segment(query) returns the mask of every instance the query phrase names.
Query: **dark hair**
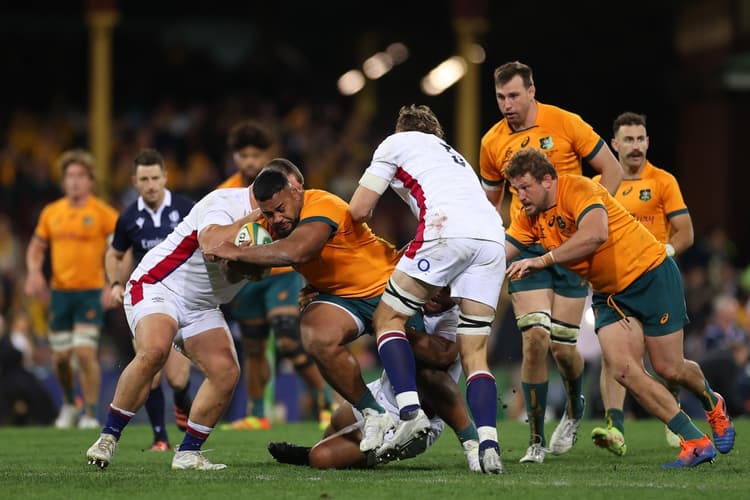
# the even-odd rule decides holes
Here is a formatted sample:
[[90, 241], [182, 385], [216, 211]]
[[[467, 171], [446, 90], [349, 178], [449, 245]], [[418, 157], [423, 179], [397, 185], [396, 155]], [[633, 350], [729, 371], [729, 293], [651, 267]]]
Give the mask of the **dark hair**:
[[517, 75], [521, 76], [524, 86], [527, 90], [530, 86], [534, 85], [533, 74], [531, 67], [518, 61], [513, 61], [504, 64], [496, 68], [494, 72], [494, 80], [496, 85], [504, 85]]
[[95, 179], [95, 164], [93, 156], [87, 151], [83, 149], [74, 149], [63, 152], [57, 161], [57, 166], [62, 175], [64, 176], [67, 169], [71, 164], [77, 164], [81, 165], [86, 169], [89, 176], [92, 180]]
[[444, 139], [444, 132], [437, 117], [429, 107], [425, 105], [413, 105], [403, 106], [400, 108], [396, 124], [396, 132], [413, 131], [417, 131], [432, 134]]
[[262, 150], [268, 149], [274, 142], [272, 135], [261, 123], [253, 120], [245, 120], [234, 125], [231, 129], [228, 136], [227, 143], [230, 150], [234, 152], [239, 151], [249, 146], [252, 146]]
[[163, 156], [155, 149], [145, 148], [140, 150], [137, 154], [134, 159], [134, 172], [139, 166], [152, 165], [159, 165], [162, 171], [166, 170]]
[[623, 112], [614, 120], [613, 125], [613, 135], [616, 135], [620, 127], [624, 126], [633, 125], [641, 125], [646, 127], [646, 115], [632, 112]]
[[252, 184], [253, 188], [253, 194], [256, 200], [260, 202], [266, 201], [270, 199], [277, 193], [290, 185], [286, 174], [274, 168], [264, 168], [258, 175]]
[[292, 174], [300, 184], [304, 186], [304, 177], [299, 168], [291, 161], [285, 158], [274, 158], [265, 166], [263, 170], [268, 169], [274, 170], [282, 173], [287, 177]]
[[514, 154], [504, 172], [505, 177], [509, 179], [523, 176], [528, 173], [537, 181], [541, 181], [545, 175], [550, 175], [553, 179], [557, 179], [557, 171], [549, 159], [541, 150], [534, 148], [527, 148], [521, 150]]

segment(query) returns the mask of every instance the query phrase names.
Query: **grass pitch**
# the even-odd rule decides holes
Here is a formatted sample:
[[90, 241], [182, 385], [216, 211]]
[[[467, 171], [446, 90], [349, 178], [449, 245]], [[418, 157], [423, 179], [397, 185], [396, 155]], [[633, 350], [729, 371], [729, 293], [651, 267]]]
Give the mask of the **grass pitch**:
[[[322, 471], [276, 463], [266, 450], [268, 441], [288, 441], [310, 445], [315, 443], [321, 434], [314, 423], [276, 424], [268, 431], [214, 431], [206, 445], [207, 455], [212, 461], [229, 464], [229, 468], [222, 471], [171, 471], [171, 454], [146, 451], [151, 442], [151, 429], [144, 425], [132, 425], [126, 429], [113, 462], [105, 471], [86, 464], [85, 451], [96, 438], [99, 431], [68, 430], [63, 431], [52, 428], [0, 428], [0, 499], [121, 499], [152, 498], [161, 500], [194, 498], [213, 499], [251, 498], [296, 499], [429, 499], [456, 498], [471, 500], [483, 498], [540, 499], [675, 499], [698, 498], [730, 500], [750, 498], [750, 457], [745, 436], [750, 435], [750, 419], [735, 420], [738, 437], [733, 452], [718, 456], [715, 463], [688, 470], [661, 470], [660, 464], [674, 459], [678, 451], [666, 445], [663, 423], [653, 420], [626, 422], [627, 456], [619, 458], [595, 447], [589, 437], [592, 428], [602, 424], [597, 420], [583, 422], [577, 445], [565, 456], [548, 456], [544, 464], [518, 464], [527, 447], [528, 431], [524, 423], [500, 421], [499, 428], [505, 474], [490, 476], [469, 472], [456, 436], [448, 429], [435, 446], [418, 458], [385, 465], [372, 470]], [[182, 437], [171, 424], [170, 435], [175, 443]], [[546, 429], [549, 437], [556, 423], [549, 422]], [[706, 422], [697, 422], [704, 430], [708, 430]]]

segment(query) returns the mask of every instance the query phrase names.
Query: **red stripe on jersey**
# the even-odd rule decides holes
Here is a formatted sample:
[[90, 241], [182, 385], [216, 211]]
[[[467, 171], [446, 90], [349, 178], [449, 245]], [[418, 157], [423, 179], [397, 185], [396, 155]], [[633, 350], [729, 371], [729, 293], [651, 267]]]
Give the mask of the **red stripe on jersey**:
[[197, 231], [193, 231], [178, 244], [174, 250], [144, 274], [137, 280], [131, 280], [131, 299], [132, 305], [135, 305], [143, 299], [143, 284], [153, 284], [164, 279], [186, 261], [187, 261], [194, 252], [199, 247], [197, 237]]
[[395, 176], [395, 178], [401, 181], [405, 187], [415, 199], [419, 208], [418, 224], [415, 236], [413, 240], [406, 249], [404, 255], [410, 258], [414, 257], [418, 249], [422, 247], [424, 234], [426, 205], [425, 200], [424, 191], [415, 178], [411, 177], [402, 167], [398, 167]]

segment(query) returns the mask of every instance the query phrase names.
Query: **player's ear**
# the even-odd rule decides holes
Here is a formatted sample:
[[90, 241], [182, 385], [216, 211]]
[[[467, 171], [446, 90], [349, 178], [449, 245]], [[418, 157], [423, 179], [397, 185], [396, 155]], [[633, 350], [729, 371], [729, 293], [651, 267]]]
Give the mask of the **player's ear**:
[[619, 145], [616, 139], [614, 138], [611, 139], [611, 144], [612, 148], [614, 151], [619, 153]]

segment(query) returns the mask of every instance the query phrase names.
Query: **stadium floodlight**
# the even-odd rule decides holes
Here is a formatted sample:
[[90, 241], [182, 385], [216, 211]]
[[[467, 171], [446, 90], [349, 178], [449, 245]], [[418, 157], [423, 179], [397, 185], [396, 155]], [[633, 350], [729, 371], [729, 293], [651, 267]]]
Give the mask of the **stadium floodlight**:
[[474, 64], [480, 64], [484, 62], [486, 58], [486, 51], [480, 44], [474, 43], [469, 46], [467, 54], [469, 61]]
[[392, 59], [395, 66], [396, 65], [401, 64], [407, 60], [409, 56], [409, 51], [408, 47], [404, 44], [400, 42], [394, 42], [387, 47], [386, 52]]
[[337, 81], [337, 88], [342, 95], [350, 96], [355, 94], [362, 90], [366, 82], [365, 76], [358, 69], [353, 69], [343, 74]]
[[365, 60], [362, 67], [365, 75], [369, 78], [373, 80], [379, 79], [387, 73], [393, 68], [394, 64], [392, 56], [386, 52], [378, 52]]
[[421, 81], [421, 88], [424, 93], [431, 96], [439, 95], [462, 78], [465, 74], [467, 70], [467, 63], [461, 56], [454, 56], [442, 62], [428, 73]]

